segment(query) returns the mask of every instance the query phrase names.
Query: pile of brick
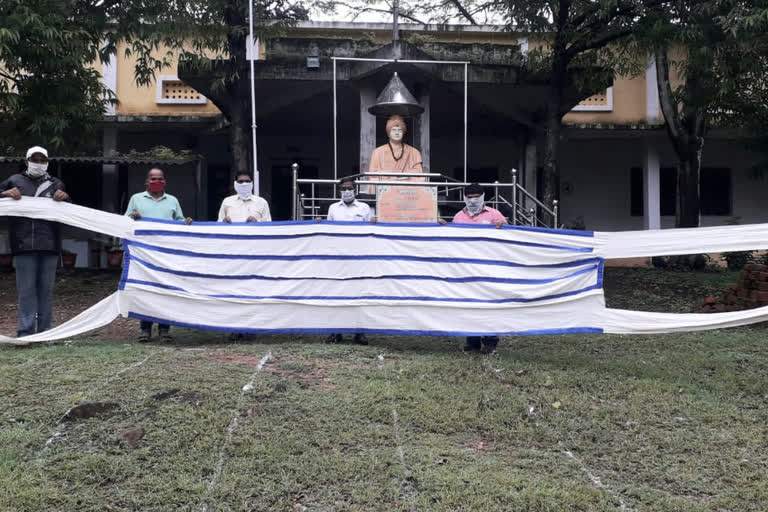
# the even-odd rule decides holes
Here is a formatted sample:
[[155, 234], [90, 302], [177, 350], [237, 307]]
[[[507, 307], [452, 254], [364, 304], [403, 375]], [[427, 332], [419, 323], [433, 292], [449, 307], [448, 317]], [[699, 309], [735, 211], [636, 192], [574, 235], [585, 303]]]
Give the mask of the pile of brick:
[[738, 283], [727, 287], [719, 298], [708, 296], [697, 312], [717, 312], [745, 310], [768, 305], [768, 266], [760, 264], [746, 264], [743, 269], [741, 277]]

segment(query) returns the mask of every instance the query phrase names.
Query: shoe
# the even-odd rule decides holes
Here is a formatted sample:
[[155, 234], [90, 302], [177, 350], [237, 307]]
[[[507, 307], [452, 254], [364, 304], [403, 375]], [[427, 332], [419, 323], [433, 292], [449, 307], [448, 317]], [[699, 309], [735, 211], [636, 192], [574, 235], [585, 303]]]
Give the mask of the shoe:
[[142, 330], [140, 334], [137, 338], [137, 342], [141, 343], [145, 343], [149, 341], [151, 337], [151, 331]]
[[343, 339], [343, 338], [342, 334], [331, 334], [326, 338], [325, 343], [334, 344], [342, 343]]
[[163, 331], [159, 331], [159, 336], [163, 342], [169, 343], [173, 341], [173, 337], [170, 335], [168, 330], [161, 330]]
[[362, 333], [359, 333], [354, 335], [354, 343], [360, 345], [368, 345], [368, 341], [366, 335]]
[[481, 351], [481, 342], [479, 338], [477, 339], [471, 338], [467, 338], [467, 341], [463, 347], [463, 351], [467, 352], [476, 351]]
[[495, 344], [483, 344], [482, 348], [480, 350], [481, 354], [485, 354], [486, 355], [494, 353], [496, 351], [497, 345]]

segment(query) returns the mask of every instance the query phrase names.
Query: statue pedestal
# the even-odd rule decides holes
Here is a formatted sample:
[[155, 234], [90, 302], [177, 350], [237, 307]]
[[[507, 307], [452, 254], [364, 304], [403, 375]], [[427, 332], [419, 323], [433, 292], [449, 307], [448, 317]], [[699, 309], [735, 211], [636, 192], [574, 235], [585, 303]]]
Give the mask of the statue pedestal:
[[418, 222], [437, 222], [438, 217], [437, 202], [437, 187], [416, 186], [380, 185], [376, 189], [377, 206], [376, 211], [377, 220], [383, 222], [397, 222], [401, 223]]

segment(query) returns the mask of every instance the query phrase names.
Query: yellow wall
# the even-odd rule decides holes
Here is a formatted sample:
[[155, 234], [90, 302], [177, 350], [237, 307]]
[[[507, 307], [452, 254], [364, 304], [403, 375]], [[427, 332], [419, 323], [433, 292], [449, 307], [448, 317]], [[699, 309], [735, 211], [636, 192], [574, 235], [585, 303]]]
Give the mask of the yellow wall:
[[[117, 77], [117, 95], [120, 103], [117, 109], [117, 115], [148, 116], [169, 116], [180, 115], [211, 116], [219, 114], [219, 110], [209, 101], [204, 104], [156, 104], [157, 86], [154, 80], [149, 87], [140, 87], [135, 84], [133, 73], [135, 57], [124, 57], [125, 46], [120, 46], [118, 54]], [[613, 96], [613, 110], [606, 111], [571, 112], [565, 116], [564, 122], [568, 124], [626, 124], [646, 122], [646, 103], [645, 78], [644, 74], [636, 77], [617, 77], [614, 83]], [[447, 30], [436, 32], [421, 32], [436, 41], [445, 42], [510, 44], [518, 44], [519, 39], [527, 35], [503, 31], [493, 32], [460, 32]], [[355, 38], [372, 37], [378, 42], [384, 44], [391, 41], [391, 30], [356, 30], [325, 28], [295, 28], [290, 31], [290, 37], [341, 37]], [[169, 67], [156, 75], [176, 75], [176, 58]], [[529, 40], [529, 49], [545, 44], [538, 38]], [[408, 30], [402, 34], [405, 40], [408, 36]], [[678, 50], [675, 56], [681, 55]]]
[[644, 75], [637, 77], [617, 77], [614, 82], [613, 89], [613, 111], [599, 111], [571, 112], [566, 115], [562, 121], [566, 124], [594, 124], [598, 123], [619, 124], [646, 122], [646, 80]]
[[[139, 87], [134, 81], [134, 68], [136, 60], [134, 56], [124, 57], [125, 46], [121, 45], [118, 50], [117, 63], [117, 96], [120, 102], [115, 113], [119, 115], [152, 115], [159, 116], [188, 115], [201, 116], [218, 114], [219, 110], [209, 101], [204, 104], [156, 104], [157, 84], [154, 80], [149, 87]], [[174, 58], [170, 67], [156, 73], [157, 76], [166, 75], [176, 75], [177, 58]], [[156, 52], [158, 57], [164, 53]]]

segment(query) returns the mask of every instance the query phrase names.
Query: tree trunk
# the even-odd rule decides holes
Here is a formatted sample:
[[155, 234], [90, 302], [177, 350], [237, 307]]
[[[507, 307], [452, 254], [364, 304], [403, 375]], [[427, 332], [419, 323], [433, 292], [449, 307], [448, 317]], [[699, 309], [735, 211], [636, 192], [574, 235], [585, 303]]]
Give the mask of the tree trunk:
[[700, 137], [691, 137], [694, 142], [678, 149], [678, 197], [676, 213], [676, 227], [698, 227], [700, 223], [700, 176], [701, 158], [704, 140]]
[[676, 219], [676, 227], [698, 227], [700, 223], [700, 170], [706, 124], [705, 109], [697, 104], [696, 99], [700, 84], [696, 75], [686, 77], [686, 97], [682, 105], [678, 104], [673, 93], [670, 80], [670, 69], [666, 47], [660, 47], [655, 50], [655, 57], [657, 73], [657, 87], [662, 111], [664, 115], [667, 132], [678, 159], [678, 177]]
[[251, 168], [249, 155], [250, 141], [249, 124], [246, 118], [247, 110], [235, 108], [228, 113], [228, 117], [230, 122], [229, 132], [229, 136], [232, 159], [232, 171], [236, 172], [247, 171], [249, 175]]
[[543, 164], [542, 185], [539, 195], [542, 202], [549, 208], [553, 208], [553, 201], [559, 198], [559, 147], [563, 113], [563, 92], [567, 76], [567, 67], [561, 58], [556, 55], [552, 67], [552, 73], [546, 112], [544, 160]]

